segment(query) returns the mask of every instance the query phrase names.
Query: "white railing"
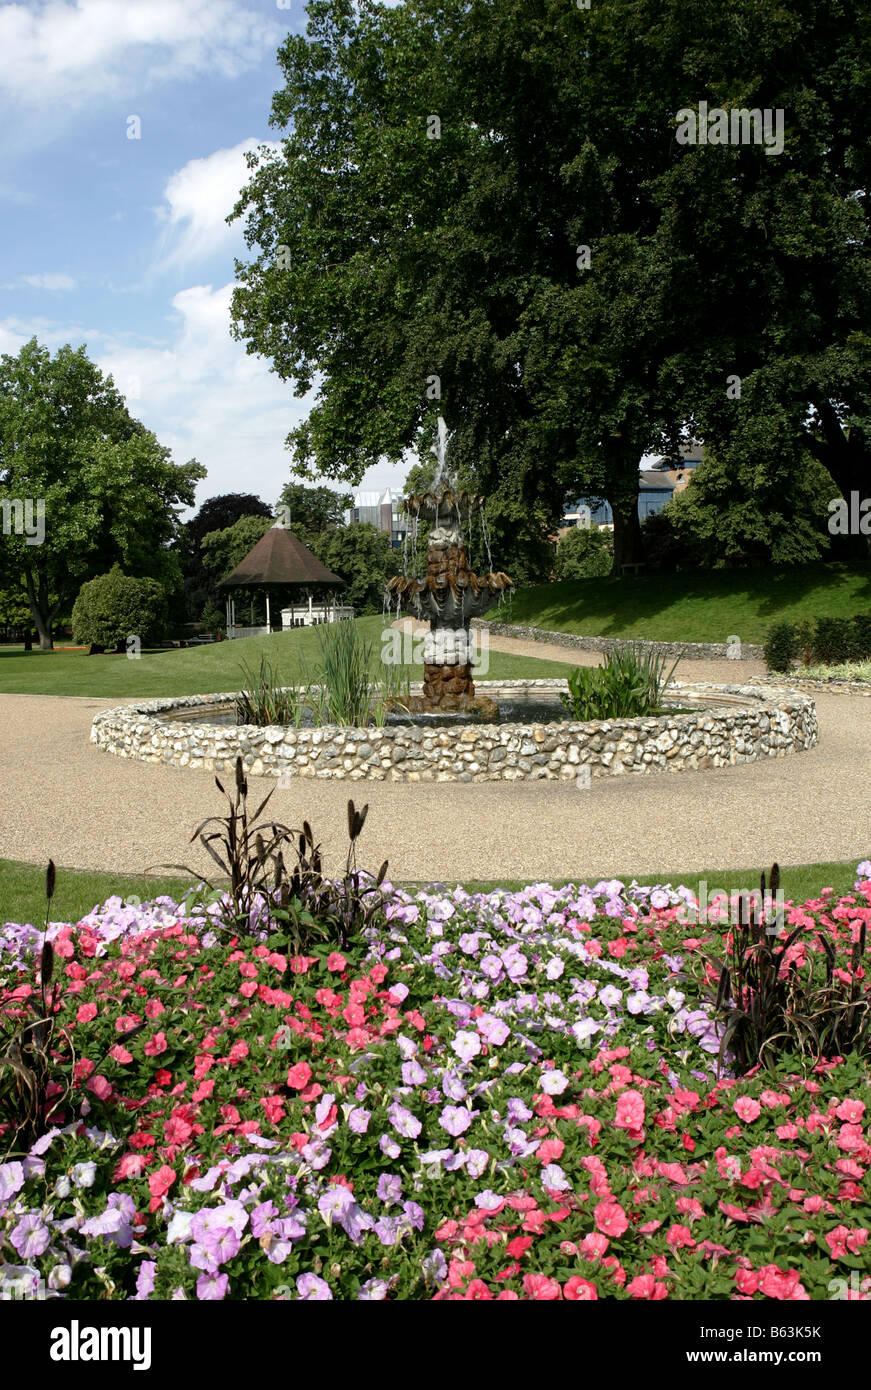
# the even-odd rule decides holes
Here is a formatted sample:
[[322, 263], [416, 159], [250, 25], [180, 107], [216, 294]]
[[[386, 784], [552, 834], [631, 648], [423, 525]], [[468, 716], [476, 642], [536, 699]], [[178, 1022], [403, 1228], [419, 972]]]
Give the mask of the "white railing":
[[354, 608], [349, 606], [322, 604], [313, 604], [310, 608], [306, 605], [301, 605], [281, 610], [282, 625], [284, 629], [300, 626], [308, 626], [343, 620], [354, 619]]
[[248, 626], [232, 625], [227, 627], [227, 639], [233, 639], [269, 635], [270, 628], [263, 626]]

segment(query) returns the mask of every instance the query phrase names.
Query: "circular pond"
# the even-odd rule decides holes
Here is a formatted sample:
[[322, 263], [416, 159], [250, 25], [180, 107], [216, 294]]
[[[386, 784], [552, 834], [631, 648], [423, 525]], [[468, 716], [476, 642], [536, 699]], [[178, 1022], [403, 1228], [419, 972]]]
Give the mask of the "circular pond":
[[583, 722], [569, 720], [558, 696], [567, 688], [564, 680], [476, 682], [476, 692], [497, 701], [497, 719], [475, 723], [465, 714], [398, 717], [381, 727], [235, 725], [234, 692], [148, 701], [102, 711], [92, 721], [91, 742], [115, 755], [185, 767], [224, 771], [241, 755], [245, 770], [254, 776], [335, 778], [404, 781], [570, 780], [582, 777], [717, 767], [808, 749], [818, 741], [814, 699], [795, 690], [701, 683], [673, 683], [667, 703], [675, 710], [655, 717]]

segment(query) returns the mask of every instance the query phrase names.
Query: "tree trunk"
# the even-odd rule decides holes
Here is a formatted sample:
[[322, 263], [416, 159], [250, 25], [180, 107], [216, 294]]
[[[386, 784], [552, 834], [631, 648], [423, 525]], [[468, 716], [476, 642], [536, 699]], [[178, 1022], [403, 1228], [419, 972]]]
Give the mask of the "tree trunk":
[[643, 563], [645, 559], [643, 541], [638, 513], [637, 492], [635, 497], [618, 501], [610, 501], [614, 525], [614, 551], [611, 575], [621, 576], [623, 564], [632, 564]]
[[[863, 431], [854, 426], [845, 434], [834, 409], [827, 400], [813, 403], [822, 422], [824, 437], [822, 441], [812, 437], [808, 439], [810, 449], [827, 470], [849, 507], [852, 493], [857, 492], [861, 500], [871, 495], [871, 457]], [[840, 559], [855, 559], [868, 561], [871, 557], [871, 537], [853, 533], [847, 535], [832, 537], [832, 552]]]
[[25, 572], [25, 586], [32, 617], [39, 637], [40, 650], [45, 651], [53, 650], [53, 620], [59, 606], [59, 602], [49, 608], [47, 586], [43, 576], [40, 576], [38, 595], [32, 572], [28, 568]]

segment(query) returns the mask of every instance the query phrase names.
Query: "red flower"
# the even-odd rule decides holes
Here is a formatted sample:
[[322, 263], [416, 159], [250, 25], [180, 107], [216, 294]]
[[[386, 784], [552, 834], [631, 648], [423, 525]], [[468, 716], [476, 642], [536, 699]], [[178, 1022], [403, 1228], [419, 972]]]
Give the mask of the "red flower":
[[305, 1062], [300, 1062], [289, 1069], [287, 1076], [287, 1083], [288, 1087], [299, 1090], [304, 1089], [308, 1084], [312, 1075], [312, 1068]]
[[176, 1180], [177, 1176], [173, 1168], [163, 1164], [158, 1170], [149, 1176], [148, 1185], [153, 1198], [159, 1198], [165, 1195]]
[[563, 1287], [563, 1297], [568, 1300], [575, 1301], [589, 1301], [598, 1300], [598, 1294], [595, 1285], [590, 1281], [577, 1276], [572, 1276]]
[[526, 1274], [523, 1279], [523, 1287], [527, 1298], [534, 1300], [559, 1300], [562, 1296], [562, 1290], [557, 1280], [541, 1274]]

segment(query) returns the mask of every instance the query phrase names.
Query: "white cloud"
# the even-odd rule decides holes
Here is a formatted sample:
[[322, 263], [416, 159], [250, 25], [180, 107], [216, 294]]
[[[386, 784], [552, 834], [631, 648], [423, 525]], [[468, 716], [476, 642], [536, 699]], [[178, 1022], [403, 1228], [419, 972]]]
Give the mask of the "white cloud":
[[162, 268], [172, 265], [187, 265], [204, 259], [218, 252], [234, 250], [241, 256], [244, 250], [241, 221], [229, 227], [224, 219], [230, 214], [242, 188], [252, 177], [244, 157], [246, 152], [264, 143], [271, 149], [279, 148], [275, 142], [258, 142], [253, 136], [233, 147], [219, 150], [206, 157], [191, 160], [170, 176], [164, 194], [166, 205], [158, 210], [158, 216], [164, 224], [162, 244]]
[[[87, 343], [88, 354], [125, 394], [130, 412], [156, 434], [160, 442], [170, 448], [176, 463], [196, 457], [209, 471], [197, 490], [198, 501], [219, 493], [236, 491], [253, 492], [272, 505], [290, 474], [290, 455], [283, 442], [288, 432], [308, 413], [314, 395], [300, 399], [259, 359], [232, 338], [228, 329], [232, 283], [214, 289], [211, 285], [190, 286], [172, 298], [171, 330], [164, 344], [131, 344], [128, 338], [40, 319], [7, 319], [0, 321], [0, 351], [14, 354], [34, 335], [54, 352], [60, 345]], [[404, 467], [392, 467], [386, 463], [370, 470], [360, 486], [367, 488], [401, 487], [411, 459]], [[345, 486], [327, 478], [327, 484], [343, 490]]]
[[45, 272], [36, 274], [21, 276], [21, 283], [34, 288], [50, 291], [70, 291], [76, 288], [76, 281], [69, 275], [58, 272]]
[[48, 93], [55, 111], [59, 104], [75, 107], [90, 105], [99, 97], [131, 91], [131, 76], [148, 84], [208, 73], [233, 78], [260, 61], [266, 51], [274, 48], [286, 30], [266, 6], [250, 8], [240, 0], [32, 0], [27, 4], [4, 4], [0, 9], [0, 92], [34, 111], [45, 110]]

